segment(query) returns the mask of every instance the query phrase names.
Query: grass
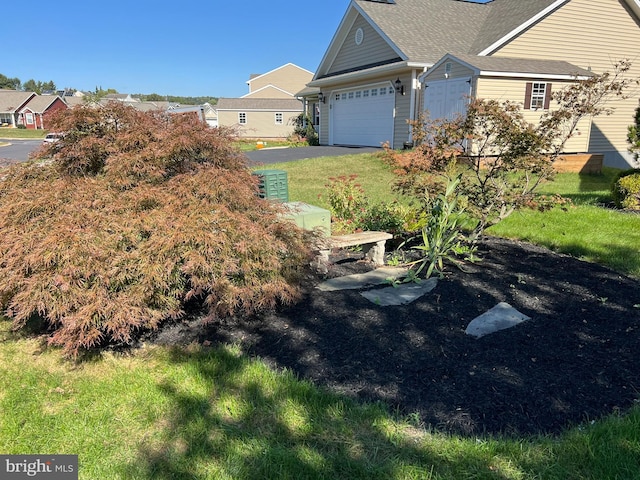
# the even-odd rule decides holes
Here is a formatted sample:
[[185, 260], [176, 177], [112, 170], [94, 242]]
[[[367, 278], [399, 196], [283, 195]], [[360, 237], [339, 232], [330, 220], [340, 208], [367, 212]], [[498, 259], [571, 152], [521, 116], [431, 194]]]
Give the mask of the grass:
[[639, 468], [640, 438], [640, 411], [636, 410], [572, 429], [560, 437], [508, 438], [463, 438], [424, 430], [416, 418], [397, 419], [380, 405], [359, 403], [322, 391], [286, 372], [275, 372], [259, 361], [247, 359], [237, 347], [213, 348], [198, 346], [179, 348], [146, 347], [131, 355], [108, 353], [97, 359], [77, 365], [63, 362], [56, 351], [44, 348], [36, 338], [17, 338], [9, 330], [8, 322], [0, 322], [0, 406], [5, 414], [0, 419], [0, 450], [5, 454], [70, 453], [79, 455], [81, 479], [464, 479], [585, 479], [632, 478]]
[[390, 167], [373, 154], [359, 154], [306, 160], [268, 165], [270, 169], [284, 170], [288, 173], [289, 189], [289, 197], [291, 201], [300, 201], [328, 209], [329, 205], [326, 198], [326, 190], [325, 185], [329, 183], [329, 178], [342, 176], [357, 175], [357, 182], [361, 184], [371, 202], [374, 203], [396, 199], [391, 187], [394, 175]]
[[0, 138], [21, 139], [43, 139], [48, 132], [49, 131], [43, 130], [24, 129], [14, 128], [10, 128], [4, 127], [0, 129]]
[[[560, 479], [631, 479], [640, 477], [640, 407], [572, 428], [557, 437], [541, 436], [522, 438], [477, 437], [472, 439], [426, 430], [415, 415], [402, 419], [379, 404], [362, 404], [318, 389], [288, 372], [276, 372], [260, 361], [247, 358], [237, 346], [211, 348], [197, 344], [186, 348], [145, 347], [130, 353], [108, 352], [78, 364], [64, 361], [57, 350], [46, 348], [38, 337], [13, 334], [8, 321], [0, 319], [0, 452], [8, 454], [78, 453], [81, 479], [493, 479], [498, 480]], [[555, 183], [544, 186], [547, 193], [561, 193], [574, 198], [575, 208], [541, 213], [528, 211], [515, 215], [494, 229], [496, 234], [532, 236], [537, 232], [540, 243], [548, 242], [559, 250], [580, 246], [579, 253], [594, 260], [611, 245], [622, 252], [637, 243], [640, 217], [598, 207], [607, 196], [611, 171], [601, 176], [560, 175]], [[320, 159], [270, 166], [289, 172], [290, 199], [316, 204], [329, 175], [358, 174], [372, 201], [392, 199], [390, 171], [372, 155], [356, 155], [334, 159]], [[621, 265], [621, 271], [637, 271], [637, 266]], [[613, 256], [604, 254], [602, 262], [614, 262]], [[629, 236], [633, 240], [627, 245], [618, 238]]]

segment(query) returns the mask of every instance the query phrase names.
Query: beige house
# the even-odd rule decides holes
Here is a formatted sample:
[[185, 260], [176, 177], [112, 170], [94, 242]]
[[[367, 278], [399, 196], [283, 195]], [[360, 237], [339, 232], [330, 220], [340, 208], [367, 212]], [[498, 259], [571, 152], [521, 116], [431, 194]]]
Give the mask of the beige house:
[[[629, 59], [633, 64], [629, 76], [640, 77], [640, 0], [352, 0], [304, 96], [308, 105], [319, 104], [319, 142], [326, 145], [360, 145], [379, 146], [386, 141], [396, 149], [413, 140], [407, 121], [425, 113], [435, 118], [464, 111], [468, 96], [520, 102], [528, 119], [535, 121], [543, 111], [555, 108], [549, 97], [551, 92], [577, 79], [612, 70], [615, 61]], [[634, 92], [629, 100], [616, 102], [614, 115], [600, 117], [580, 125], [580, 134], [567, 145], [566, 152], [604, 153], [606, 165], [625, 167], [633, 164], [633, 156], [627, 152], [626, 129], [632, 123], [640, 92]]]
[[267, 139], [286, 138], [293, 132], [295, 119], [303, 110], [303, 104], [296, 95], [313, 77], [313, 73], [293, 64], [289, 63], [267, 73], [251, 75], [247, 83], [249, 90], [247, 94], [239, 98], [219, 98], [217, 103], [214, 107], [217, 113], [217, 121], [219, 126], [226, 126], [235, 128], [239, 136], [246, 138]]
[[303, 111], [301, 102], [295, 98], [219, 98], [216, 106], [218, 125], [236, 128], [238, 136], [245, 138], [268, 139], [276, 139], [285, 138], [293, 132], [295, 118]]

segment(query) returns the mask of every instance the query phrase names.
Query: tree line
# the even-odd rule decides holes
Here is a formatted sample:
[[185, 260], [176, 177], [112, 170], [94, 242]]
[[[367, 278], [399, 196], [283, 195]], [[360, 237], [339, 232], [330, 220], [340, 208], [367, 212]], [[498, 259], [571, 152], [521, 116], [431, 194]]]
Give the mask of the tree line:
[[[48, 92], [56, 92], [58, 89], [55, 83], [51, 80], [46, 82], [30, 79], [22, 83], [18, 77], [11, 78], [0, 73], [0, 89], [6, 89], [31, 92], [42, 94]], [[138, 98], [142, 101], [165, 101], [182, 104], [191, 105], [200, 105], [205, 103], [209, 103], [213, 105], [217, 104], [217, 97], [208, 96], [194, 97], [172, 96], [162, 95], [154, 93], [148, 94], [136, 93], [131, 96]], [[98, 100], [109, 94], [118, 93], [116, 89], [105, 89], [96, 86], [95, 91], [87, 92], [93, 97]], [[74, 92], [77, 90], [69, 87], [64, 90]]]

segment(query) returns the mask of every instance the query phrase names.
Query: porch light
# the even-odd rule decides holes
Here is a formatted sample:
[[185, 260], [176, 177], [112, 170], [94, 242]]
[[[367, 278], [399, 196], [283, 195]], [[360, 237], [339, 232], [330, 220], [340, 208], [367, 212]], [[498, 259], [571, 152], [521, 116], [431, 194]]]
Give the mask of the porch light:
[[398, 94], [403, 95], [405, 94], [404, 86], [399, 78], [399, 76], [395, 82], [394, 81], [395, 89], [396, 93], [400, 93]]
[[318, 98], [319, 102], [324, 103], [326, 103], [326, 98], [321, 91], [318, 95]]

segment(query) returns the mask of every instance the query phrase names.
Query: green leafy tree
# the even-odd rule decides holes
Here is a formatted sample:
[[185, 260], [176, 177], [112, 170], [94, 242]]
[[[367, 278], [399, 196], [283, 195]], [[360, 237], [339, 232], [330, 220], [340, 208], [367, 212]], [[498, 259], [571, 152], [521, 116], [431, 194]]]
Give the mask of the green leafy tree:
[[52, 81], [47, 82], [37, 81], [31, 79], [23, 83], [22, 87], [24, 91], [34, 92], [38, 94], [42, 94], [44, 92], [51, 91], [55, 91], [56, 89], [55, 83]]
[[111, 342], [130, 343], [138, 331], [156, 329], [167, 319], [183, 317], [187, 303], [196, 302], [205, 308], [208, 320], [231, 314], [247, 314], [298, 298], [298, 279], [308, 261], [308, 235], [282, 216], [282, 206], [259, 198], [256, 178], [247, 166], [245, 157], [234, 147], [232, 132], [224, 128], [211, 129], [193, 116], [142, 112], [112, 101], [105, 107], [83, 106], [57, 112], [50, 119], [51, 128], [65, 133], [60, 141], [42, 148], [36, 157], [47, 162], [16, 165], [3, 171], [0, 192], [0, 304], [16, 329], [24, 328], [30, 319], [40, 318], [51, 331], [50, 342], [71, 355]]
[[21, 81], [17, 78], [10, 78], [2, 74], [0, 74], [0, 89], [20, 90], [21, 86]]

